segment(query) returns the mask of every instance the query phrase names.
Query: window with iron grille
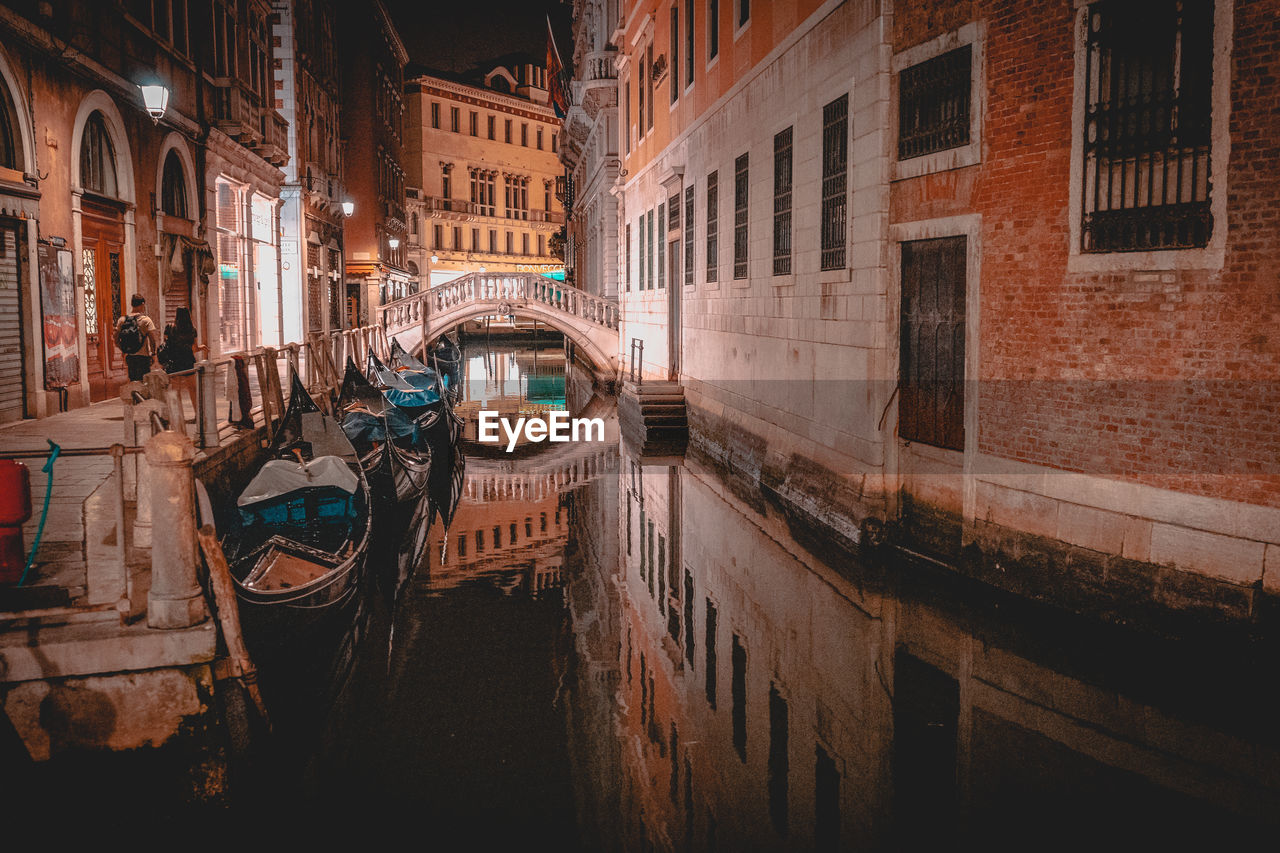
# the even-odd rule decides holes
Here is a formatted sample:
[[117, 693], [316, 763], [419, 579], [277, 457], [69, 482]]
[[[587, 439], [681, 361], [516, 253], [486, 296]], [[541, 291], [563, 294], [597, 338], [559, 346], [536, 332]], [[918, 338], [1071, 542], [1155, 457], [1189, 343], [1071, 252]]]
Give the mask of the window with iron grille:
[[[665, 250], [666, 240], [664, 235], [659, 233], [656, 246], [657, 253], [656, 262], [656, 287], [663, 290], [665, 286]], [[666, 220], [665, 213], [665, 203], [659, 203], [657, 210], [657, 220], [660, 232]]]
[[1202, 247], [1208, 244], [1213, 225], [1209, 198], [1213, 15], [1211, 0], [1166, 0], [1144, 4], [1098, 3], [1088, 7], [1082, 242], [1083, 252], [1115, 252]]
[[899, 435], [904, 439], [955, 450], [964, 450], [964, 382], [966, 307], [966, 238], [961, 236], [902, 243], [902, 302], [901, 306]]
[[624, 285], [627, 292], [631, 291], [631, 267], [632, 245], [632, 227], [630, 223], [627, 223], [625, 229], [625, 252], [624, 256], [626, 260], [624, 268]]
[[647, 288], [651, 290], [654, 289], [655, 281], [654, 269], [655, 257], [655, 222], [654, 218], [655, 212], [651, 208], [646, 215], [646, 223], [648, 246], [648, 265], [646, 269], [646, 276]]
[[734, 196], [735, 206], [734, 229], [734, 261], [733, 278], [738, 279], [746, 279], [748, 269], [748, 214], [749, 154], [742, 154], [735, 161], [735, 173]]
[[668, 215], [667, 226], [668, 230], [678, 230], [681, 226], [680, 196], [678, 192], [668, 198], [667, 204], [668, 208]]
[[706, 266], [706, 282], [716, 282], [718, 278], [718, 172], [711, 172], [707, 177], [707, 193]]
[[793, 129], [789, 127], [774, 136], [774, 189], [773, 212], [773, 275], [787, 275], [791, 273], [792, 237], [792, 143]]
[[645, 271], [646, 267], [645, 256], [646, 245], [645, 234], [645, 215], [641, 214], [637, 223], [638, 255], [638, 264], [637, 273], [638, 290], [643, 291], [646, 289], [646, 284]]
[[685, 210], [684, 217], [686, 224], [684, 235], [684, 285], [691, 287], [694, 283], [694, 246], [693, 242], [694, 234], [694, 187], [690, 186], [685, 189]]
[[903, 70], [899, 76], [899, 117], [898, 158], [903, 160], [966, 145], [970, 142], [971, 64], [972, 46], [966, 45]]
[[823, 162], [821, 218], [821, 270], [841, 269], [845, 266], [846, 244], [848, 133], [847, 125], [848, 111], [848, 98], [847, 94], [824, 106], [823, 114]]

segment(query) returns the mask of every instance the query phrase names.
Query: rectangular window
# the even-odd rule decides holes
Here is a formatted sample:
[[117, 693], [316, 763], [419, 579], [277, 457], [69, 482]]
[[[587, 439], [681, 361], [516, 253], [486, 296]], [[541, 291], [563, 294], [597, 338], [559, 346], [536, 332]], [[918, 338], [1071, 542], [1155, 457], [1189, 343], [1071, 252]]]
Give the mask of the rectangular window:
[[649, 89], [648, 94], [648, 109], [646, 115], [646, 130], [652, 130], [654, 125], [654, 103], [656, 99], [653, 90], [655, 83], [653, 71], [654, 63], [653, 46], [651, 42], [647, 49], [647, 61], [649, 69], [648, 82]]
[[773, 214], [773, 275], [786, 275], [791, 273], [792, 239], [792, 128], [788, 128], [774, 136], [774, 191]]
[[552, 153], [558, 153], [558, 133], [551, 133], [551, 149]]
[[732, 636], [731, 657], [732, 738], [735, 750], [742, 761], [746, 762], [747, 731], [746, 708], [746, 651], [739, 636], [735, 632]]
[[544, 133], [543, 128], [539, 127], [536, 130], [536, 148], [539, 150], [543, 150], [544, 141], [543, 139]]
[[484, 550], [484, 531], [478, 528], [475, 532], [476, 551], [480, 552]]
[[476, 252], [480, 251], [480, 230], [477, 228], [471, 228], [471, 251]]
[[475, 111], [471, 111], [469, 115], [469, 132], [472, 137], [478, 136], [478, 115]]
[[733, 279], [746, 279], [748, 271], [748, 220], [749, 216], [748, 197], [749, 178], [748, 163], [748, 154], [742, 154], [735, 160], [735, 177], [734, 262]]
[[708, 63], [718, 55], [719, 29], [719, 4], [718, 0], [709, 0], [708, 7]]
[[1213, 9], [1210, 0], [1165, 0], [1145, 4], [1097, 3], [1088, 7], [1083, 193], [1082, 252], [1115, 252], [1206, 247], [1214, 224], [1209, 202], [1213, 41]]
[[530, 243], [528, 233], [522, 233], [521, 237], [522, 253], [524, 255], [529, 255]]
[[638, 259], [637, 276], [638, 290], [642, 291], [646, 289], [645, 268], [645, 249], [646, 245], [645, 234], [645, 216], [641, 214], [637, 223], [638, 251]]
[[692, 671], [695, 659], [694, 620], [694, 582], [690, 571], [686, 568], [684, 572], [683, 601], [683, 612], [685, 629], [684, 638], [684, 646], [685, 658]]
[[644, 57], [644, 49], [640, 48], [639, 57], [639, 71], [637, 87], [638, 104], [637, 125], [637, 139], [643, 138], [645, 131], [645, 116], [646, 94], [647, 68]]
[[460, 109], [457, 107], [450, 107], [451, 121], [451, 131], [456, 133], [460, 131]]
[[902, 296], [901, 313], [899, 433], [903, 439], [960, 451], [964, 450], [964, 381], [966, 314], [966, 237], [959, 236], [902, 243]]
[[694, 187], [691, 185], [685, 189], [685, 227], [682, 234], [684, 241], [684, 286], [692, 286], [694, 282], [693, 274], [694, 260]]
[[706, 282], [716, 282], [718, 278], [718, 172], [711, 172], [707, 177], [707, 192], [706, 265]]
[[443, 243], [443, 226], [439, 224], [433, 225], [433, 248], [440, 249], [444, 248]]
[[708, 704], [713, 711], [716, 707], [717, 682], [716, 655], [717, 625], [717, 609], [709, 598], [705, 602], [706, 609], [704, 641], [706, 662], [705, 669], [705, 693]]
[[457, 538], [456, 551], [457, 549], [457, 556], [461, 557], [465, 557], [467, 552], [467, 538], [465, 534], [460, 534]]
[[848, 147], [848, 96], [846, 93], [823, 108], [821, 231], [821, 270], [831, 270], [844, 268], [846, 260], [847, 173]]
[[678, 192], [668, 197], [667, 203], [668, 211], [668, 217], [667, 226], [668, 230], [678, 230], [681, 226], [681, 218], [680, 197]]
[[440, 104], [437, 102], [432, 102], [430, 106], [431, 122], [431, 127], [434, 129], [440, 129]]
[[840, 773], [835, 761], [819, 744], [815, 749], [816, 754], [815, 773], [815, 809], [814, 838], [815, 850], [821, 853], [834, 853], [840, 849], [840, 804], [839, 791]]
[[686, 87], [693, 83], [694, 67], [694, 0], [686, 0], [686, 21], [685, 44], [686, 49], [685, 64], [685, 83]]
[[487, 136], [489, 140], [496, 140], [496, 117], [490, 114], [487, 118]]
[[737, 26], [740, 28], [749, 22], [750, 16], [750, 0], [738, 0], [738, 15]]
[[631, 151], [632, 134], [631, 115], [631, 93], [630, 82], [629, 80], [624, 83], [624, 120], [625, 152], [629, 155]]
[[651, 208], [646, 215], [646, 223], [648, 246], [648, 263], [645, 275], [646, 277], [647, 289], [654, 290], [655, 282], [654, 268], [655, 258], [655, 231], [654, 212]]
[[[662, 233], [659, 233], [657, 239], [657, 247], [656, 269], [657, 279], [656, 288], [665, 289], [665, 248], [666, 240]], [[665, 217], [665, 203], [659, 203], [657, 211], [658, 232], [664, 231]]]
[[631, 268], [632, 246], [632, 226], [628, 222], [625, 227], [624, 250], [624, 285], [625, 291], [630, 292], [631, 288]]
[[681, 69], [679, 62], [680, 41], [679, 36], [679, 12], [678, 3], [673, 3], [669, 13], [670, 19], [670, 78], [669, 85], [671, 102], [675, 103], [678, 99], [680, 88], [679, 84]]
[[505, 231], [505, 252], [509, 255], [514, 254], [514, 234], [510, 231]]
[[462, 242], [462, 229], [455, 225], [452, 229], [452, 247], [458, 251], [462, 251], [463, 247]]
[[496, 229], [489, 229], [489, 252], [496, 254], [498, 251], [498, 242]]
[[539, 234], [537, 240], [537, 252], [538, 256], [542, 257], [546, 255], [545, 235]]
[[506, 119], [504, 123], [504, 135], [505, 143], [512, 144], [512, 131], [513, 123], [511, 119]]
[[770, 818], [776, 832], [785, 838], [788, 833], [788, 811], [789, 733], [788, 704], [775, 685], [771, 684], [769, 698], [769, 748], [766, 783], [768, 792]]
[[966, 45], [903, 70], [899, 77], [899, 115], [898, 158], [903, 160], [966, 145], [970, 142], [971, 45]]
[[525, 147], [528, 147], [528, 123], [522, 123], [521, 128], [521, 140], [520, 144]]

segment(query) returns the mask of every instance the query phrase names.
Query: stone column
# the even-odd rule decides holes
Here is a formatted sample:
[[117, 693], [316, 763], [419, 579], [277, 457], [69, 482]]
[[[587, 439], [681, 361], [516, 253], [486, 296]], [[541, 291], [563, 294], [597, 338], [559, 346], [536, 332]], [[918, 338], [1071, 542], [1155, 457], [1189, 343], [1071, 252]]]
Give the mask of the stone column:
[[151, 586], [148, 598], [148, 624], [150, 628], [169, 629], [186, 628], [203, 622], [208, 616], [198, 578], [194, 486], [192, 467], [194, 448], [186, 436], [170, 431], [163, 431], [152, 437], [144, 447], [151, 483], [151, 513], [153, 524], [165, 534], [155, 538], [151, 548], [152, 567]]

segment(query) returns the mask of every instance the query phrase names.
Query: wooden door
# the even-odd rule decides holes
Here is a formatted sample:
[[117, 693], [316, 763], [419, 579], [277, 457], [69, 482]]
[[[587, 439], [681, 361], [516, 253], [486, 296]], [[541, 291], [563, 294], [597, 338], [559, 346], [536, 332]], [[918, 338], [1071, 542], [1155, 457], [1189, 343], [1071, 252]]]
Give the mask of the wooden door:
[[902, 243], [902, 295], [900, 373], [899, 435], [904, 439], [959, 451], [964, 450], [964, 383], [966, 311], [966, 237], [951, 237]]
[[114, 341], [115, 321], [127, 311], [124, 298], [124, 242], [122, 217], [118, 212], [107, 210], [93, 210], [86, 201], [82, 224], [82, 258], [86, 327], [86, 353], [91, 403], [108, 399], [115, 395], [119, 386], [128, 379], [123, 354], [118, 351]]

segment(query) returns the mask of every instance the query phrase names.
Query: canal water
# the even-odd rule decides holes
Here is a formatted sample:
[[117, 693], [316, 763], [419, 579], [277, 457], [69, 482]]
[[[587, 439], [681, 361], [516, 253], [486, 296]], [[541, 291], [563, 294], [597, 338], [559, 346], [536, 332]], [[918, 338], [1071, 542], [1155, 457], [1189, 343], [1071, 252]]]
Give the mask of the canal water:
[[[304, 751], [299, 792], [307, 810], [353, 816], [396, 837], [408, 828], [416, 842], [471, 849], [648, 850], [918, 849], [933, 846], [1045, 849], [1207, 844], [1218, 850], [1273, 837], [1280, 817], [1280, 735], [1273, 650], [1246, 637], [1157, 638], [1060, 614], [969, 586], [927, 564], [870, 562], [824, 548], [757, 494], [728, 486], [694, 452], [676, 465], [636, 457], [624, 444], [551, 445], [514, 463], [489, 453], [468, 458], [467, 491], [449, 531], [433, 527], [402, 597], [377, 606], [331, 713]], [[467, 399], [489, 406], [565, 400], [564, 354], [499, 345], [467, 351]]]

